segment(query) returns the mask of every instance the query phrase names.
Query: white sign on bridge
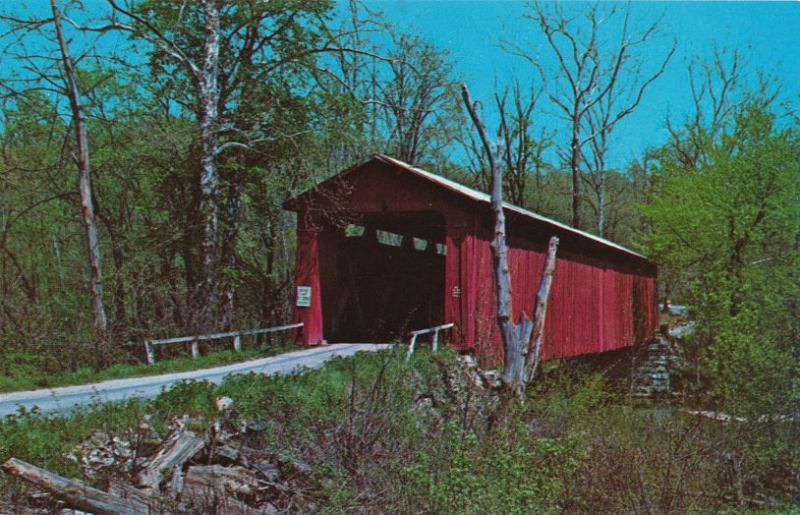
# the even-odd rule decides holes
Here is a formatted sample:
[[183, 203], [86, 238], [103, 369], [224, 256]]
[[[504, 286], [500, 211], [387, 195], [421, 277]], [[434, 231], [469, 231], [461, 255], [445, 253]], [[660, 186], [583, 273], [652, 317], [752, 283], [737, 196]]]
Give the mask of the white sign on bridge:
[[311, 307], [312, 292], [312, 288], [309, 286], [297, 286], [296, 305], [298, 307]]

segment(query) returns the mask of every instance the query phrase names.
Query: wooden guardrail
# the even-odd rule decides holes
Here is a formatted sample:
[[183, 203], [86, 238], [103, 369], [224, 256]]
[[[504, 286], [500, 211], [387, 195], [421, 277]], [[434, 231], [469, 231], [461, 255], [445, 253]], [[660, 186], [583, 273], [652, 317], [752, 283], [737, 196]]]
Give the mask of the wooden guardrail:
[[266, 328], [237, 331], [193, 336], [189, 336], [161, 339], [155, 339], [145, 340], [144, 343], [148, 364], [155, 364], [154, 345], [161, 345], [192, 342], [191, 349], [192, 357], [195, 359], [199, 357], [199, 342], [203, 340], [209, 340], [233, 337], [233, 347], [236, 352], [241, 352], [241, 336], [253, 335], [284, 331], [303, 327], [304, 323], [297, 323], [286, 325]]
[[431, 344], [433, 353], [438, 350], [438, 338], [439, 332], [452, 328], [456, 324], [451, 323], [441, 325], [409, 332], [410, 339], [409, 346], [407, 353], [407, 360], [410, 360], [412, 354], [415, 348], [415, 344], [418, 337], [425, 334], [433, 333], [432, 341]]

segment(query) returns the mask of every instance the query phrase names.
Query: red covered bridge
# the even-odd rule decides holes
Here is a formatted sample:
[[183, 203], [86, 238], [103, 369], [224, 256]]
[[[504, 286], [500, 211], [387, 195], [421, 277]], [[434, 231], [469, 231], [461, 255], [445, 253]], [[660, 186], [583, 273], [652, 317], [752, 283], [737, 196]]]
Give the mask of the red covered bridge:
[[[297, 212], [296, 321], [305, 323], [299, 340], [308, 345], [330, 342], [388, 341], [405, 336], [408, 330], [454, 322], [453, 343], [458, 350], [474, 351], [486, 361], [502, 360], [502, 346], [496, 317], [492, 249], [493, 218], [488, 195], [383, 155], [376, 155], [287, 202], [284, 207]], [[536, 292], [539, 286], [548, 239], [557, 234], [560, 242], [542, 353], [544, 359], [610, 351], [642, 343], [653, 337], [658, 323], [655, 264], [639, 254], [614, 243], [506, 203], [507, 231], [515, 317], [525, 314], [532, 318]]]

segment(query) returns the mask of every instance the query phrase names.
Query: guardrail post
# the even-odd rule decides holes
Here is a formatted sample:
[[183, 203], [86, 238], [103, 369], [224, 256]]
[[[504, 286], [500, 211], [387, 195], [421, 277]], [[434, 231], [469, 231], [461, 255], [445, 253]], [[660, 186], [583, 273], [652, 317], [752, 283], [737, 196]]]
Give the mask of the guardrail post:
[[413, 334], [411, 340], [409, 344], [409, 348], [407, 352], [407, 356], [406, 361], [410, 360], [414, 350], [415, 342], [417, 338], [417, 334]]
[[241, 347], [240, 334], [238, 334], [234, 336], [233, 343], [234, 350], [237, 352], [241, 352]]
[[199, 356], [199, 340], [196, 338], [192, 340], [191, 349], [192, 358], [196, 360]]
[[145, 346], [146, 355], [147, 361], [149, 365], [153, 365], [155, 361], [154, 352], [152, 344], [151, 344], [150, 340], [145, 340], [144, 344]]
[[431, 344], [432, 352], [438, 352], [438, 347], [439, 333], [447, 329], [451, 329], [456, 324], [452, 323], [449, 323], [429, 328], [412, 331], [410, 332], [411, 338], [408, 349], [406, 361], [409, 361], [413, 353], [417, 337], [424, 334], [429, 334], [433, 333]]

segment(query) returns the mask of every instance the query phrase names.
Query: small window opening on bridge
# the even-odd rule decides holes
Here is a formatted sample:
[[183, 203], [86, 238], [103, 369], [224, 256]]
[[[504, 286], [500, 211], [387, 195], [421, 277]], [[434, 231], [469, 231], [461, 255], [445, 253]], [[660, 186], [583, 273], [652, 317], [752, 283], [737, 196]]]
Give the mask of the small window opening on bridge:
[[346, 237], [362, 237], [365, 231], [365, 227], [360, 225], [352, 224], [348, 224], [345, 228], [344, 233]]
[[443, 255], [447, 255], [447, 248], [445, 244], [440, 243], [436, 243], [436, 248], [437, 254]]
[[377, 241], [381, 244], [396, 247], [400, 247], [402, 243], [402, 236], [398, 234], [387, 231], [381, 230], [376, 230], [377, 237]]
[[427, 240], [419, 238], [414, 237], [413, 239], [414, 249], [420, 251], [425, 251], [428, 247], [429, 243]]

